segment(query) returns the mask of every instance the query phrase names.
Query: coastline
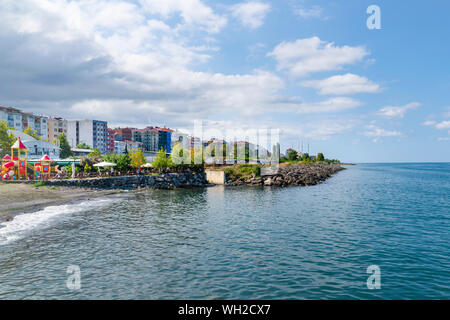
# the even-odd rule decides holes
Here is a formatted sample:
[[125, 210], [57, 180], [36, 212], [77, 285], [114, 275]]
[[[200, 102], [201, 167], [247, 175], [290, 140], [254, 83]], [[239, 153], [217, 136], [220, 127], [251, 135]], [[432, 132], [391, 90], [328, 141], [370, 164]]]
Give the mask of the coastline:
[[[125, 182], [129, 184], [119, 186], [115, 185], [117, 181], [112, 185], [104, 184], [103, 179], [89, 179], [81, 186], [78, 181], [76, 186], [70, 184], [64, 185], [59, 181], [44, 186], [36, 187], [28, 183], [0, 183], [0, 193], [3, 198], [8, 200], [0, 203], [0, 222], [11, 221], [16, 214], [35, 212], [50, 206], [57, 206], [107, 196], [140, 190], [144, 188], [154, 186], [136, 184], [136, 181]], [[254, 176], [240, 177], [234, 177], [226, 182], [225, 186], [242, 186], [246, 185], [279, 186], [283, 187], [290, 186], [302, 186], [319, 184], [345, 168], [335, 165], [325, 165], [321, 164], [315, 165], [289, 165], [281, 165], [277, 174], [269, 176], [259, 177]], [[173, 176], [167, 175], [158, 183], [159, 189], [172, 189]], [[190, 181], [183, 187], [191, 187], [202, 186], [207, 187], [213, 184], [200, 181]], [[181, 186], [176, 179], [176, 186]]]
[[0, 183], [0, 193], [6, 201], [0, 203], [0, 223], [12, 220], [13, 216], [17, 214], [35, 212], [44, 209], [49, 206], [57, 206], [90, 199], [116, 194], [124, 192], [120, 190], [93, 190], [84, 188], [48, 187], [35, 187], [30, 184], [14, 184]]

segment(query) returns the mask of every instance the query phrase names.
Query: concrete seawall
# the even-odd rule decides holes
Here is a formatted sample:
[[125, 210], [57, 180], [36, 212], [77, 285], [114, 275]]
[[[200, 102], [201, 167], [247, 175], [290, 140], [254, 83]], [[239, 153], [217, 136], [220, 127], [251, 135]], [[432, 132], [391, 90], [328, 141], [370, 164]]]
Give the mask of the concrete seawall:
[[205, 172], [207, 181], [210, 183], [214, 184], [223, 185], [225, 184], [225, 175], [224, 171], [206, 170]]
[[180, 174], [168, 174], [154, 175], [132, 176], [112, 177], [85, 179], [53, 180], [47, 181], [44, 183], [49, 186], [78, 187], [96, 189], [118, 189], [131, 190], [141, 188], [170, 189], [178, 188], [203, 187], [208, 185], [205, 173], [182, 173]]

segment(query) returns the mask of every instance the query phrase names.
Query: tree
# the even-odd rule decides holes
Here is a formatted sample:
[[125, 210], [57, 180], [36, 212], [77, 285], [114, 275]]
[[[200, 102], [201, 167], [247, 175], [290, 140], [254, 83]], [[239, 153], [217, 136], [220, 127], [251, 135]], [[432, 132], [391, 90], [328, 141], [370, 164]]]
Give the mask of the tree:
[[24, 133], [36, 139], [36, 140], [40, 140], [41, 139], [36, 130], [32, 129], [29, 125], [23, 132]]
[[169, 167], [170, 165], [170, 161], [166, 155], [166, 153], [164, 149], [162, 147], [157, 153], [154, 159], [153, 163], [153, 167], [157, 168], [160, 171]]
[[60, 158], [64, 159], [73, 156], [73, 153], [66, 137], [64, 133], [62, 133], [58, 136], [60, 151]]
[[7, 131], [13, 129], [8, 127], [8, 123], [5, 121], [0, 121], [0, 156], [2, 157], [9, 153], [12, 145], [15, 141], [15, 136]]
[[93, 158], [91, 157], [96, 157], [100, 158], [101, 156], [101, 154], [98, 148], [94, 148], [92, 152], [88, 154], [88, 157]]
[[130, 158], [128, 154], [120, 155], [119, 155], [115, 153], [110, 153], [103, 157], [105, 161], [114, 163], [117, 164], [116, 169], [120, 171], [126, 171], [130, 169], [131, 162]]
[[77, 148], [80, 149], [92, 149], [92, 147], [87, 144], [83, 142], [83, 143], [77, 145]]
[[294, 161], [298, 160], [298, 152], [296, 150], [290, 149], [287, 156], [289, 161]]
[[306, 161], [310, 160], [310, 157], [308, 153], [304, 153], [302, 156], [302, 161]]
[[322, 162], [325, 160], [324, 155], [323, 153], [318, 153], [317, 156], [317, 161]]
[[129, 155], [131, 166], [135, 168], [139, 168], [144, 164], [146, 163], [146, 159], [143, 152], [141, 150], [137, 149], [132, 149], [129, 151]]

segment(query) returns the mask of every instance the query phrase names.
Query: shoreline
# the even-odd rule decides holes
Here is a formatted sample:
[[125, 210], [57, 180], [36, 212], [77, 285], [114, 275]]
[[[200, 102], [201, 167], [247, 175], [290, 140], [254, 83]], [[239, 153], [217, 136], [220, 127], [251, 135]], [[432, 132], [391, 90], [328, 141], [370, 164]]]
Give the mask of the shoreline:
[[14, 184], [0, 183], [0, 193], [4, 199], [9, 200], [0, 204], [0, 223], [10, 221], [18, 214], [36, 212], [44, 209], [50, 206], [58, 206], [101, 197], [123, 193], [121, 190], [91, 190], [83, 188], [78, 189], [61, 187], [57, 188], [45, 187], [35, 187], [29, 184]]
[[[140, 191], [147, 188], [153, 189], [154, 188], [140, 186], [134, 189], [126, 189], [110, 187], [104, 188], [97, 186], [90, 185], [86, 186], [74, 186], [48, 185], [36, 187], [28, 183], [0, 183], [0, 193], [6, 201], [0, 203], [0, 223], [10, 221], [18, 214], [36, 212], [44, 209], [50, 206], [58, 206], [101, 197]], [[281, 187], [294, 186], [303, 186], [319, 184], [345, 168], [335, 165], [291, 165], [281, 165], [277, 174], [267, 176], [233, 177], [236, 179], [228, 180], [225, 184], [226, 187], [235, 186], [277, 186]], [[207, 187], [212, 186], [215, 184], [206, 183], [201, 187]], [[195, 183], [185, 187], [193, 188], [197, 187]], [[87, 183], [92, 183], [96, 180], [91, 180]]]

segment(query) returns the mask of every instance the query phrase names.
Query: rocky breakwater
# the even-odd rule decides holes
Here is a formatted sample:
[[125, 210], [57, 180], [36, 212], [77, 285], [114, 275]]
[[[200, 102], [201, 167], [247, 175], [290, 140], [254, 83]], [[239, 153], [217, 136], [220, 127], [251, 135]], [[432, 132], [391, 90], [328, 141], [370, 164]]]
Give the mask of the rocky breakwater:
[[244, 177], [233, 180], [227, 180], [226, 185], [234, 186], [241, 185], [245, 185], [278, 186], [282, 187], [291, 186], [307, 186], [319, 184], [338, 172], [345, 169], [337, 165], [327, 164], [313, 164], [309, 165], [301, 164], [291, 164], [285, 165], [281, 164], [278, 172], [272, 175], [264, 176], [257, 176], [253, 175], [250, 177]]
[[150, 175], [135, 176], [113, 177], [86, 179], [56, 180], [46, 181], [46, 185], [51, 186], [73, 187], [95, 189], [104, 189], [131, 190], [143, 188], [168, 189], [198, 187], [204, 187], [208, 185], [205, 174], [203, 173], [181, 173], [179, 174], [172, 174]]

